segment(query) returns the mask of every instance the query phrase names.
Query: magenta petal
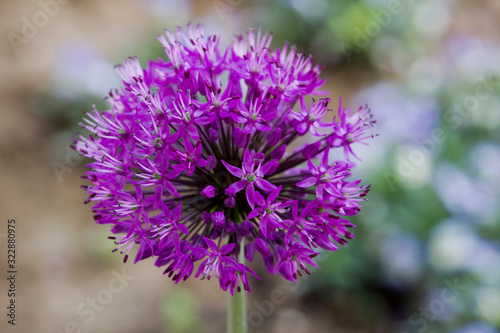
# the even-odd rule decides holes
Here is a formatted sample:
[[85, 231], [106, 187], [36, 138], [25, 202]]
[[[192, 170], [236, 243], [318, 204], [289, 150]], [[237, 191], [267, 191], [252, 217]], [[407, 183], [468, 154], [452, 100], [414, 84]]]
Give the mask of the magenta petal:
[[239, 148], [243, 148], [246, 146], [247, 142], [247, 134], [243, 133], [243, 131], [238, 127], [236, 128], [235, 128], [233, 132], [234, 140], [234, 144]]
[[265, 267], [267, 270], [269, 274], [275, 274], [275, 269], [274, 258], [272, 255], [266, 256], [263, 255], [262, 257]]
[[246, 134], [250, 134], [252, 133], [254, 129], [251, 125], [247, 123], [244, 127], [242, 131], [244, 131], [242, 132]]
[[316, 184], [317, 182], [317, 178], [315, 177], [309, 177], [304, 180], [296, 184], [297, 186], [303, 188], [307, 188], [312, 186]]
[[253, 209], [247, 217], [248, 219], [252, 219], [256, 217], [261, 215], [262, 213], [262, 209], [260, 208], [255, 208], [257, 209]]
[[173, 218], [177, 223], [180, 219], [182, 205], [182, 202], [179, 202], [179, 203], [176, 207], [173, 214]]
[[216, 253], [218, 252], [218, 248], [215, 242], [212, 240], [204, 236], [203, 235], [203, 239], [209, 248], [212, 253]]
[[282, 130], [281, 128], [276, 128], [269, 134], [268, 139], [268, 143], [270, 146], [274, 146], [275, 145], [281, 140]]
[[195, 275], [196, 278], [199, 277], [202, 273], [205, 267], [207, 262], [208, 262], [208, 259], [205, 259], [200, 265]]
[[285, 244], [288, 245], [290, 244], [294, 234], [294, 230], [292, 229], [291, 229], [287, 231], [285, 235]]
[[253, 162], [262, 163], [265, 161], [265, 154], [261, 153], [257, 153], [254, 151], [252, 151]]
[[320, 182], [317, 186], [316, 190], [316, 194], [319, 200], [323, 200], [323, 195], [324, 185], [321, 183]]
[[307, 165], [309, 169], [309, 170], [313, 175], [317, 175], [318, 173], [318, 169], [311, 160], [311, 158], [308, 158]]
[[257, 191], [255, 191], [255, 202], [260, 206], [264, 206], [266, 202], [265, 201], [264, 197]]
[[258, 252], [262, 254], [262, 255], [269, 256], [271, 255], [271, 253], [269, 249], [269, 246], [267, 242], [261, 238], [256, 238], [255, 241], [255, 248]]
[[207, 159], [207, 164], [205, 165], [205, 169], [207, 169], [209, 171], [213, 169], [217, 166], [217, 160], [214, 155], [209, 155]]
[[255, 251], [255, 246], [253, 243], [249, 242], [250, 243], [245, 244], [245, 257], [248, 261], [252, 262], [253, 260], [254, 255]]
[[176, 189], [170, 181], [165, 180], [164, 183], [163, 181], [164, 186], [169, 193], [174, 196], [179, 197], [180, 197], [180, 195], [177, 191]]
[[230, 113], [230, 117], [236, 122], [239, 123], [244, 123], [246, 122], [246, 118], [245, 118], [234, 113]]
[[197, 161], [196, 165], [199, 167], [205, 167], [208, 163], [208, 161], [202, 158], [198, 158]]
[[188, 163], [188, 168], [187, 172], [186, 172], [188, 176], [192, 176], [196, 167], [196, 166], [193, 162], [189, 162], [191, 163]]
[[213, 198], [215, 194], [215, 188], [213, 186], [209, 185], [210, 186], [205, 187], [201, 192], [202, 195], [207, 198]]
[[172, 170], [167, 173], [167, 178], [172, 179], [177, 178], [182, 172], [182, 170]]
[[321, 167], [325, 169], [329, 168], [328, 167], [328, 163], [329, 155], [330, 148], [327, 148], [325, 151], [321, 161]]
[[229, 208], [234, 208], [235, 204], [235, 200], [234, 197], [229, 197], [224, 200], [224, 205]]
[[248, 147], [247, 149], [245, 149], [243, 156], [243, 166], [248, 170], [252, 164], [252, 157], [249, 150], [248, 151]]
[[299, 208], [298, 207], [298, 200], [294, 200], [296, 201], [293, 201], [292, 210], [292, 216], [294, 220], [298, 219], [299, 214], [298, 213]]
[[282, 158], [286, 150], [286, 145], [283, 144], [278, 148], [271, 152], [271, 158], [278, 160]]
[[309, 125], [306, 123], [305, 122], [301, 122], [301, 124], [300, 122], [296, 128], [297, 132], [301, 134], [304, 134], [308, 129]]
[[278, 161], [274, 159], [264, 164], [260, 169], [260, 170], [259, 174], [264, 175], [266, 175], [269, 171], [270, 170], [274, 168], [277, 163], [279, 165]]
[[268, 131], [272, 130], [271, 128], [260, 123], [255, 123], [255, 125], [254, 125], [257, 130], [262, 131]]
[[189, 235], [189, 233], [188, 229], [184, 224], [180, 223], [177, 226], [177, 228], [180, 232], [184, 234]]
[[321, 145], [321, 143], [320, 141], [316, 142], [317, 143], [307, 145], [302, 151], [302, 156], [306, 158], [314, 158], [314, 157], [318, 151]]
[[154, 199], [153, 205], [153, 209], [155, 210], [159, 208], [159, 203], [161, 200], [163, 192], [163, 187], [162, 185], [159, 185], [155, 186], [155, 193], [153, 197]]
[[222, 255], [225, 255], [229, 253], [235, 248], [235, 244], [233, 243], [229, 243], [231, 244], [227, 244], [221, 247], [219, 251]]
[[245, 180], [241, 180], [234, 183], [226, 189], [226, 194], [233, 194], [237, 193], [242, 190], [246, 186], [248, 182]]
[[249, 184], [246, 189], [246, 196], [248, 203], [253, 210], [255, 207], [255, 205], [256, 195], [254, 186], [251, 184]]
[[197, 130], [195, 126], [191, 124], [187, 126], [187, 132], [190, 137], [196, 140], [199, 140], [199, 135]]
[[[311, 211], [316, 204], [317, 206], [317, 201], [312, 201], [308, 203], [305, 208], [301, 211], [300, 216], [303, 217], [307, 216]], [[293, 217], [296, 218], [297, 218], [297, 216]]]
[[233, 166], [229, 164], [223, 160], [221, 160], [221, 161], [226, 168], [230, 173], [236, 177], [241, 178], [243, 175], [243, 173], [241, 169]]
[[272, 184], [268, 181], [263, 179], [259, 179], [255, 181], [255, 185], [259, 188], [267, 192], [272, 191], [277, 188], [276, 186]]
[[299, 101], [300, 105], [301, 113], [303, 113], [307, 114], [307, 106], [304, 98], [303, 95], [300, 95], [299, 97]]
[[281, 191], [282, 187], [281, 184], [279, 187], [270, 194], [267, 200], [269, 204], [274, 203], [274, 202], [278, 196]]
[[268, 219], [266, 218], [264, 218], [259, 221], [260, 233], [261, 233], [263, 237], [268, 238], [267, 231], [267, 223]]

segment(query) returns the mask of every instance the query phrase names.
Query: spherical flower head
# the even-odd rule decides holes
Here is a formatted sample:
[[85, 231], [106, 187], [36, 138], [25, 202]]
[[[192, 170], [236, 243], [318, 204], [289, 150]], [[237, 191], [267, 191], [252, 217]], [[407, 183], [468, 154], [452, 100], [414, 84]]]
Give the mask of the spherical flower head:
[[[308, 107], [308, 95], [326, 95], [320, 89], [326, 80], [320, 78], [321, 67], [293, 47], [270, 50], [271, 36], [250, 30], [246, 36], [238, 36], [228, 48], [220, 50], [218, 36], [205, 37], [202, 26], [188, 26], [187, 33], [179, 29], [158, 37], [168, 60], [151, 61], [144, 70], [134, 56], [115, 68], [123, 81], [123, 86], [110, 92], [107, 98], [110, 108], [101, 112], [95, 109], [87, 114], [81, 125], [88, 133], [75, 139], [74, 149], [92, 160], [85, 177], [93, 185], [85, 186], [97, 223], [111, 225], [112, 238], [126, 261], [131, 250], [136, 246], [135, 262], [153, 257], [157, 266], [165, 266], [165, 273], [177, 283], [191, 277], [196, 262], [200, 265], [194, 277], [219, 278], [221, 289], [234, 293], [242, 289], [250, 291], [248, 275], [258, 276], [248, 266], [238, 260], [241, 250], [250, 262], [259, 253], [269, 273], [294, 281], [304, 272], [309, 274], [308, 266], [316, 266], [314, 259], [320, 249], [334, 251], [354, 236], [348, 229], [355, 226], [345, 218], [358, 212], [370, 186], [360, 186], [360, 180], [348, 180], [355, 165], [351, 146], [373, 136], [367, 133], [374, 121], [368, 107], [363, 107], [354, 113], [341, 107], [331, 123], [322, 119], [331, 112], [328, 98], [313, 99]], [[307, 135], [309, 142], [291, 151], [290, 146], [297, 147], [296, 140]], [[336, 161], [331, 156], [344, 156]]]

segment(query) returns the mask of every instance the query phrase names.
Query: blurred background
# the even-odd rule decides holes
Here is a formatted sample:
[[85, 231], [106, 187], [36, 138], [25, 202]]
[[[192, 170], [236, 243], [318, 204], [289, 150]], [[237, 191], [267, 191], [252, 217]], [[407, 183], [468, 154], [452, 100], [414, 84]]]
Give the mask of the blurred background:
[[321, 268], [295, 286], [266, 273], [258, 261], [254, 266], [263, 281], [253, 280], [248, 306], [250, 332], [300, 333], [305, 332], [411, 332], [500, 333], [500, 32], [500, 2], [496, 0], [254, 0], [107, 0], [36, 0], [4, 1], [0, 1], [2, 40], [0, 47], [0, 115], [0, 202], [2, 225], [0, 235], [2, 277], [6, 272], [7, 218], [17, 220], [17, 326], [6, 325], [7, 279], [0, 279], [1, 332], [123, 332], [225, 332], [225, 296], [216, 282], [193, 279], [175, 286], [150, 260], [122, 265], [122, 256], [110, 252], [114, 245], [108, 238], [107, 227], [94, 225], [90, 207], [83, 204], [85, 193], [80, 187], [86, 163], [68, 148], [81, 116], [95, 104], [102, 110], [106, 106], [101, 98], [121, 82], [112, 67], [130, 55], [138, 55], [143, 64], [163, 55], [155, 36], [165, 29], [192, 22], [205, 24], [205, 33], [222, 35], [225, 43], [251, 26], [274, 32], [274, 48], [288, 40], [327, 66], [323, 74], [334, 101], [341, 97], [352, 108], [368, 103], [378, 121], [376, 131], [381, 135], [356, 151], [362, 160], [355, 173], [373, 186], [364, 209], [354, 220], [356, 238], [336, 253], [320, 256]]

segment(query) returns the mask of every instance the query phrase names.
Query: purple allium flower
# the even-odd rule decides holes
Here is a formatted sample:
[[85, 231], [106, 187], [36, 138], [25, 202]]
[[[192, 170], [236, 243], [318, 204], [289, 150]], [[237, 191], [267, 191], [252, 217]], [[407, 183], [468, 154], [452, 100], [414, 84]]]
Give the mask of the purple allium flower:
[[[196, 261], [200, 264], [195, 276], [218, 277], [222, 290], [249, 289], [248, 274], [257, 276], [250, 268], [237, 260], [242, 250], [251, 262], [257, 250], [270, 274], [280, 273], [285, 279], [294, 281], [305, 272], [310, 274], [306, 265], [316, 266], [313, 260], [319, 249], [334, 251], [354, 236], [348, 229], [355, 226], [343, 217], [357, 214], [370, 187], [348, 179], [354, 166], [352, 144], [366, 141], [370, 125], [375, 124], [368, 108], [362, 107], [355, 114], [341, 107], [331, 123], [322, 119], [330, 112], [327, 98], [322, 98], [307, 107], [305, 95], [325, 94], [320, 89], [325, 80], [319, 78], [321, 67], [292, 47], [270, 50], [271, 36], [250, 30], [246, 37], [238, 36], [230, 47], [220, 52], [218, 36], [204, 37], [202, 27], [189, 27], [186, 34], [180, 29], [158, 38], [164, 47], [168, 60], [150, 61], [146, 69], [142, 69], [137, 58], [130, 58], [117, 68], [124, 86], [109, 93], [109, 111], [90, 111], [81, 126], [91, 133], [75, 140], [74, 149], [93, 160], [85, 177], [93, 184], [84, 187], [88, 194], [87, 202], [93, 202], [96, 223], [110, 225], [117, 248], [127, 258], [134, 245], [139, 244], [135, 262], [152, 257], [176, 283], [192, 276]], [[303, 135], [310, 135], [311, 143], [300, 146], [291, 153], [289, 147]], [[332, 161], [334, 148], [339, 148], [341, 159]]]

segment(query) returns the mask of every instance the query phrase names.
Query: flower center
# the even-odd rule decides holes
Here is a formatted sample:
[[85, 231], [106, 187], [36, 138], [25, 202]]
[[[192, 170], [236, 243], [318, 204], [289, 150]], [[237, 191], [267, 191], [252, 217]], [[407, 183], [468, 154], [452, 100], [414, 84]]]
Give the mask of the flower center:
[[255, 181], [256, 177], [252, 172], [251, 174], [247, 174], [246, 176], [246, 180], [250, 183], [253, 183], [251, 182]]

